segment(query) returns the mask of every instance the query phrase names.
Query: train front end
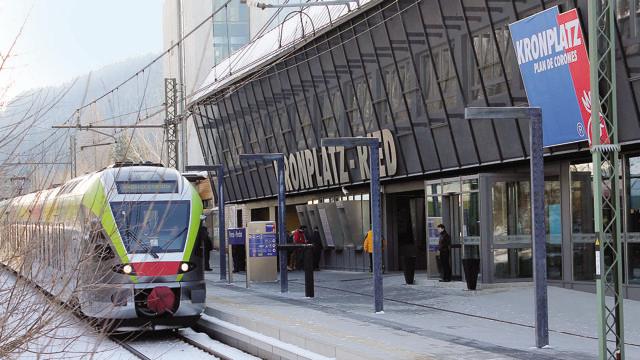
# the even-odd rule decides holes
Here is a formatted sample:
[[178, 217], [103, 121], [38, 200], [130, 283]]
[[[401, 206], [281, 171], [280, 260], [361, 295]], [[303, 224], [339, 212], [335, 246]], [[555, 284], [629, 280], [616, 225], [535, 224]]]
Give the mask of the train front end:
[[206, 296], [202, 258], [203, 253], [197, 237], [202, 215], [202, 201], [193, 186], [176, 170], [156, 166], [130, 166], [110, 168], [104, 171], [95, 185], [93, 204], [86, 203], [100, 223], [99, 237], [104, 237], [105, 247], [95, 253], [111, 252], [112, 256], [97, 255], [96, 260], [101, 264], [90, 266], [103, 275], [83, 278], [98, 284], [85, 284], [89, 290], [81, 303], [82, 312], [90, 317], [112, 321], [114, 329], [123, 330], [158, 329], [188, 327], [198, 320], [204, 309]]

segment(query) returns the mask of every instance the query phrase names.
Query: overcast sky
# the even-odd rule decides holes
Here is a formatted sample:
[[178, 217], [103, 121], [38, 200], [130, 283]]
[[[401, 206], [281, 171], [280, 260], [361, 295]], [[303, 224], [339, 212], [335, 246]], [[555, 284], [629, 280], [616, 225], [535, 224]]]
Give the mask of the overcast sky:
[[77, 76], [121, 60], [149, 53], [156, 53], [162, 51], [162, 0], [0, 0], [0, 53], [4, 56], [24, 20], [31, 10], [23, 33], [14, 52], [15, 57], [8, 63], [8, 69], [0, 74], [0, 86], [5, 86], [9, 80], [13, 82], [12, 94], [32, 88], [63, 83]]

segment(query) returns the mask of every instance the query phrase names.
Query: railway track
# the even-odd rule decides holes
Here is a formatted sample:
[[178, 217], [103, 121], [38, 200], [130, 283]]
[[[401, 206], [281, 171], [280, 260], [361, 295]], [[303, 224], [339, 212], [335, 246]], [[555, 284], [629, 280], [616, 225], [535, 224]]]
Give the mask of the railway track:
[[[249, 360], [252, 356], [232, 347], [218, 342], [216, 349], [205, 345], [178, 331], [167, 330], [165, 331], [130, 333], [127, 337], [123, 334], [108, 335], [108, 338], [123, 349], [140, 359], [174, 359], [186, 355], [188, 359], [205, 359], [203, 358], [230, 360], [240, 357]], [[93, 323], [83, 315], [77, 312], [74, 306], [60, 301], [51, 294], [41, 287], [5, 265], [0, 263], [0, 271], [5, 271], [14, 276], [22, 279], [32, 286], [34, 291], [68, 310], [70, 315], [80, 320], [87, 326], [94, 329], [100, 334], [104, 334], [99, 324]], [[201, 334], [194, 330], [187, 330], [195, 333], [213, 341], [208, 335]]]
[[175, 359], [181, 357], [200, 359], [209, 358], [214, 359], [230, 360], [231, 358], [176, 331], [164, 331], [160, 332], [146, 333], [126, 336], [118, 335], [111, 335], [110, 339], [127, 351], [136, 357], [142, 360], [157, 359]]

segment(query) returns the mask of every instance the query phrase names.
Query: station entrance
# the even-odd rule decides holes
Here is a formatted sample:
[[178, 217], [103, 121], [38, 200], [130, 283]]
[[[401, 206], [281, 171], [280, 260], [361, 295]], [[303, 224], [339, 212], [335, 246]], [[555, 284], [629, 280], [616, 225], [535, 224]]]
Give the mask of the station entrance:
[[427, 272], [429, 278], [440, 278], [440, 255], [438, 249], [439, 233], [436, 226], [443, 224], [450, 236], [452, 245], [451, 254], [452, 280], [463, 280], [462, 258], [480, 258], [480, 220], [479, 182], [477, 177], [470, 178], [459, 178], [447, 180], [441, 180], [425, 183], [426, 205], [426, 226], [428, 250], [427, 255]]
[[415, 192], [409, 192], [393, 194], [388, 196], [390, 208], [387, 225], [388, 229], [387, 233], [389, 238], [386, 245], [389, 252], [388, 258], [390, 270], [404, 270], [405, 263], [405, 259], [409, 257], [415, 257], [415, 270], [424, 270], [427, 268], [426, 257], [426, 243], [424, 191], [417, 191]]

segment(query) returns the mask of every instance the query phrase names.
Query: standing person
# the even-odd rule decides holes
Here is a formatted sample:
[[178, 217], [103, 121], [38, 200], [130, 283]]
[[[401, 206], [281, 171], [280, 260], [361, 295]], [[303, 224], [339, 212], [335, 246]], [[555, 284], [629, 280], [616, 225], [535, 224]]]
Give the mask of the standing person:
[[373, 255], [372, 257], [373, 251], [373, 235], [372, 230], [368, 230], [363, 241], [363, 250], [368, 253], [369, 257], [369, 273], [373, 272]]
[[[288, 248], [287, 251], [287, 270], [290, 271], [295, 270], [292, 266], [294, 262], [293, 259], [294, 255], [294, 251], [293, 250]], [[293, 244], [294, 242], [293, 237], [294, 239], [294, 235], [297, 230], [295, 230], [288, 234], [287, 239], [287, 244]]]
[[246, 249], [244, 243], [241, 245], [232, 245], [233, 270], [233, 273], [236, 273], [245, 271], [246, 253]]
[[204, 259], [204, 263], [205, 271], [212, 271], [210, 264], [210, 252], [213, 248], [213, 245], [209, 236], [208, 230], [204, 224], [204, 220], [207, 216], [201, 216], [201, 221], [197, 236], [198, 240], [203, 247], [204, 253], [203, 255]]
[[[305, 234], [306, 226], [302, 224], [299, 228], [294, 231], [293, 236], [293, 240], [294, 244], [306, 244], [307, 240]], [[295, 249], [291, 257], [291, 263], [292, 261], [291, 268], [294, 270], [298, 270], [301, 266], [303, 262], [301, 259], [301, 255], [303, 252], [299, 249]]]
[[323, 249], [323, 245], [321, 239], [318, 227], [315, 225], [313, 232], [310, 237], [310, 242], [313, 246], [313, 258], [314, 270], [319, 270], [319, 263], [321, 258], [321, 254]]
[[305, 231], [306, 231], [306, 227], [305, 225], [301, 225], [298, 229], [294, 231], [293, 238], [295, 244], [303, 244], [307, 243]]
[[440, 253], [440, 258], [442, 273], [440, 282], [451, 282], [451, 252], [451, 240], [450, 236], [445, 229], [445, 226], [442, 224], [438, 224], [437, 228], [440, 234], [439, 239], [438, 249]]
[[[369, 229], [363, 241], [363, 250], [369, 254], [369, 272], [373, 272], [373, 233], [371, 229]], [[386, 246], [386, 242], [383, 237], [381, 240], [382, 249], [381, 249], [383, 254]], [[384, 257], [382, 257], [382, 272], [385, 273]]]

